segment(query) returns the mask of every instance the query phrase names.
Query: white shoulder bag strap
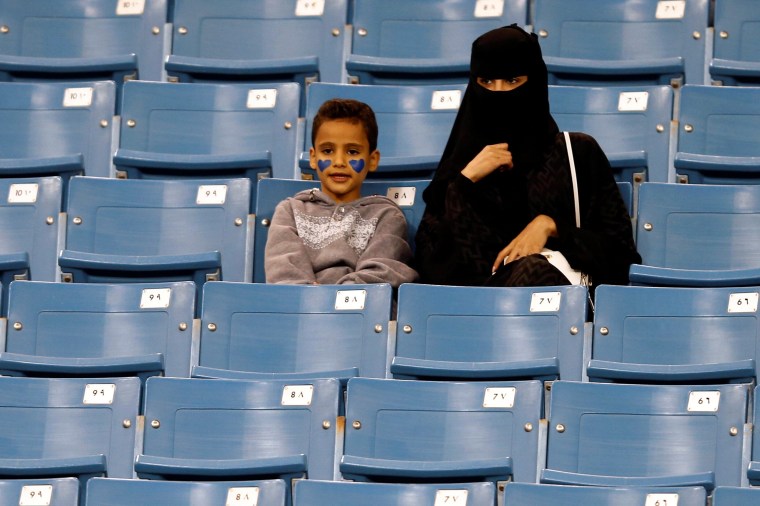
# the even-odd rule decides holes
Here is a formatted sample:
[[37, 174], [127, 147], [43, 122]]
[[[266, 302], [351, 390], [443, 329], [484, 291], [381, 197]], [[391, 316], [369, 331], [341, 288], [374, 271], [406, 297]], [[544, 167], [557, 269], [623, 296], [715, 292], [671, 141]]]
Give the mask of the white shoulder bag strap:
[[566, 144], [567, 151], [571, 174], [573, 188], [575, 213], [576, 227], [580, 228], [581, 224], [580, 219], [579, 198], [576, 171], [569, 131], [563, 132]]

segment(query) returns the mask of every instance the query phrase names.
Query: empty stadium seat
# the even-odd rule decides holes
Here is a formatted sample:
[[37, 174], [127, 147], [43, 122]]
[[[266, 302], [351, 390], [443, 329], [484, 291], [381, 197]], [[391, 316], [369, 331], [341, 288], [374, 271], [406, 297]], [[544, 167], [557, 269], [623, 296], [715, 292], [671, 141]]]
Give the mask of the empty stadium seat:
[[633, 264], [630, 269], [630, 283], [640, 285], [681, 286], [760, 286], [760, 251], [757, 247], [760, 230], [760, 185], [690, 185], [659, 183], [642, 183], [639, 193], [637, 228], [637, 248], [643, 259], [643, 265]]
[[18, 279], [53, 281], [57, 279], [57, 254], [62, 245], [61, 220], [62, 181], [60, 177], [46, 177], [44, 178], [0, 179], [0, 282], [7, 288], [0, 300], [0, 314], [6, 315], [7, 289], [11, 281]]
[[[269, 226], [276, 207], [279, 202], [301, 191], [320, 187], [319, 182], [315, 181], [273, 179], [269, 178], [259, 181], [257, 190], [254, 257], [253, 261], [254, 267], [253, 278], [255, 282], [265, 282], [264, 255]], [[421, 194], [429, 184], [429, 180], [364, 180], [361, 190], [363, 196], [374, 195], [382, 195], [391, 199], [400, 207], [404, 214], [407, 222], [408, 230], [407, 238], [413, 249], [416, 232], [424, 212], [425, 204]]]
[[114, 82], [52, 83], [0, 83], [0, 177], [33, 177], [59, 175], [66, 181], [73, 175], [88, 175], [106, 177], [111, 176], [111, 164], [112, 124], [116, 99]]
[[430, 179], [436, 169], [451, 131], [466, 84], [419, 86], [371, 86], [319, 83], [315, 83], [307, 89], [306, 104], [306, 119], [304, 152], [299, 161], [301, 173], [310, 179], [316, 179], [316, 172], [309, 165], [309, 149], [312, 145], [312, 122], [319, 108], [326, 100], [334, 98], [347, 98], [362, 101], [371, 106], [375, 114], [379, 130], [377, 147], [381, 155], [377, 171], [368, 174], [368, 178], [415, 179], [423, 178]]
[[678, 142], [674, 160], [677, 181], [683, 183], [722, 184], [760, 184], [760, 145], [758, 141], [760, 134], [760, 88], [721, 86], [686, 86], [682, 89], [679, 119]]
[[451, 0], [444, 2], [432, 2], [425, 0], [354, 0], [350, 22], [353, 26], [351, 51], [346, 60], [347, 71], [352, 81], [363, 84], [387, 84], [466, 83], [468, 79], [471, 44], [480, 35], [492, 29], [511, 24], [526, 25], [528, 16], [528, 0], [491, 0], [474, 2], [470, 0]]
[[760, 361], [760, 321], [757, 311], [759, 287], [729, 288], [693, 288], [614, 286], [598, 286], [595, 295], [594, 329], [592, 358], [586, 371], [591, 381], [636, 382], [666, 382], [696, 383], [736, 381], [755, 382]]
[[671, 488], [667, 487], [595, 487], [516, 483], [505, 486], [504, 501], [504, 506], [553, 506], [563, 504], [605, 506], [706, 506], [706, 492], [704, 488], [696, 487]]
[[543, 385], [538, 381], [512, 382], [455, 382], [354, 378], [348, 381], [345, 446], [340, 470], [344, 478], [359, 481], [449, 483], [482, 481], [496, 482], [507, 481], [536, 482], [539, 436], [539, 420], [542, 414]]
[[73, 376], [84, 377], [135, 376], [145, 377], [158, 374], [188, 377], [190, 372], [193, 321], [196, 292], [193, 282], [142, 284], [50, 283], [18, 280], [10, 285], [8, 317], [12, 323], [0, 356], [0, 373], [8, 375], [35, 376]]
[[193, 368], [193, 376], [251, 379], [294, 379], [332, 377], [346, 381], [353, 376], [385, 377], [389, 352], [388, 331], [391, 309], [391, 286], [386, 284], [335, 286], [278, 285], [255, 283], [212, 282], [205, 285], [202, 304], [199, 366]]
[[137, 282], [193, 280], [199, 289], [207, 280], [250, 281], [251, 262], [247, 224], [250, 202], [250, 181], [245, 179], [179, 180], [124, 180], [101, 178], [73, 177], [70, 184], [66, 246], [58, 258], [63, 281], [84, 282]]
[[541, 471], [541, 482], [554, 484], [608, 486], [651, 486], [668, 487], [703, 486], [708, 492], [720, 485], [739, 486], [746, 468], [742, 455], [749, 385], [642, 385], [556, 381], [552, 387], [546, 470]]
[[670, 86], [619, 87], [549, 86], [549, 95], [551, 113], [561, 130], [585, 132], [593, 136], [599, 143], [609, 160], [618, 181], [633, 183], [638, 190], [638, 184], [644, 181], [670, 182], [673, 178], [669, 173], [670, 162], [671, 130], [674, 96], [673, 90]]
[[249, 177], [254, 187], [260, 177], [294, 178], [296, 164], [300, 95], [299, 85], [292, 83], [263, 85], [229, 84], [175, 84], [134, 81], [125, 84], [122, 104], [120, 140], [114, 159], [117, 177], [156, 179]]
[[84, 494], [86, 480], [98, 476], [129, 478], [133, 476], [133, 464], [140, 389], [140, 381], [136, 378], [83, 379], [77, 378], [26, 378], [0, 377], [0, 478], [61, 477], [77, 477], [80, 481], [80, 501]]
[[189, 482], [102, 478], [92, 478], [87, 485], [86, 502], [81, 506], [134, 506], [143, 504], [171, 506], [176, 505], [200, 505], [285, 506], [286, 484], [281, 480], [241, 481]]
[[709, 64], [709, 70], [713, 81], [726, 85], [759, 86], [760, 79], [760, 5], [754, 0], [715, 0], [714, 13], [715, 38], [712, 58]]
[[0, 10], [3, 14], [0, 41], [0, 80], [114, 80], [117, 84], [129, 79], [162, 80], [164, 49], [164, 28], [167, 18], [167, 0], [150, 0], [115, 2], [104, 2], [100, 0], [79, 0], [64, 2], [53, 0], [39, 0], [24, 2], [13, 0], [1, 0]]
[[625, 206], [631, 216], [635, 216], [635, 211], [633, 207], [634, 202], [633, 189], [633, 185], [628, 182], [617, 182], [617, 186], [619, 190]]
[[[746, 468], [749, 485], [756, 486], [760, 485], [760, 432], [756, 429], [760, 420], [760, 403], [756, 402], [755, 401], [750, 421], [753, 423], [752, 439], [751, 454], [751, 460]], [[760, 390], [755, 386], [754, 395], [756, 400]]]
[[727, 487], [717, 487], [713, 493], [711, 506], [746, 506], [752, 504], [757, 504], [760, 499], [760, 489], [755, 488]]
[[50, 478], [48, 479], [34, 479], [0, 480], [0, 505], [5, 506], [37, 505], [58, 506], [79, 506], [79, 481], [75, 478]]
[[365, 483], [338, 481], [300, 480], [295, 484], [294, 499], [294, 506], [313, 506], [317, 505], [348, 506], [381, 504], [397, 506], [448, 505], [484, 506], [494, 506], [496, 497], [493, 483], [431, 484], [417, 484]]
[[550, 84], [580, 85], [648, 85], [677, 83], [705, 84], [705, 60], [708, 25], [709, 0], [695, 0], [672, 2], [651, 0], [536, 0], [533, 21], [534, 30], [538, 34], [549, 73]]
[[332, 480], [334, 476], [336, 445], [339, 431], [337, 421], [340, 384], [336, 379], [255, 381], [216, 379], [188, 379], [153, 377], [147, 380], [144, 445], [135, 462], [135, 471], [140, 478], [186, 480], [240, 480], [282, 478], [286, 480], [287, 497], [290, 497], [291, 479], [302, 478]]
[[399, 287], [396, 350], [390, 369], [395, 378], [442, 379], [517, 379], [521, 378], [581, 380], [583, 367], [584, 325], [587, 315], [588, 290], [582, 286], [523, 288], [464, 287], [405, 284]]

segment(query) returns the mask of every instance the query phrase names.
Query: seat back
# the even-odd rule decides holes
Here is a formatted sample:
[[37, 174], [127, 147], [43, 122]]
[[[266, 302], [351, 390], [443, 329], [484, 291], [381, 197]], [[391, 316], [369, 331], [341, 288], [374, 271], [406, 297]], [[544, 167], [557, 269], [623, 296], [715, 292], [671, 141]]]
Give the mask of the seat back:
[[75, 478], [48, 478], [46, 479], [12, 479], [0, 480], [0, 505], [7, 506], [16, 506], [30, 504], [43, 504], [51, 506], [79, 506], [79, 481]]
[[757, 141], [760, 131], [760, 88], [723, 86], [685, 86], [681, 92], [681, 103], [679, 117], [678, 142], [674, 160], [677, 181], [684, 183], [723, 184], [760, 184], [760, 147]]
[[459, 287], [415, 284], [404, 284], [399, 288], [396, 353], [390, 368], [394, 377], [428, 379], [482, 379], [557, 378], [581, 380], [583, 367], [584, 325], [587, 315], [587, 289], [581, 286], [529, 288]]
[[742, 506], [756, 503], [760, 497], [760, 490], [755, 488], [729, 487], [717, 487], [714, 492], [712, 498], [712, 506]]
[[410, 381], [355, 378], [348, 381], [346, 416], [347, 423], [344, 450], [340, 470], [344, 478], [362, 481], [433, 482], [501, 481], [510, 478], [514, 481], [534, 482], [536, 478], [539, 435], [543, 390], [542, 383], [537, 381], [517, 382], [475, 382], [459, 383], [440, 381]]
[[725, 85], [758, 86], [760, 82], [760, 4], [751, 0], [715, 0], [714, 11], [714, 17], [715, 35], [712, 59], [708, 65], [712, 80]]
[[285, 506], [285, 483], [281, 480], [241, 481], [224, 481], [188, 482], [101, 478], [94, 478], [87, 483], [86, 502], [81, 506], [133, 506], [139, 504], [172, 505], [189, 504], [204, 504], [211, 505], [234, 504], [264, 506]]
[[306, 120], [303, 151], [299, 163], [302, 173], [316, 180], [316, 173], [309, 165], [309, 149], [312, 145], [313, 120], [320, 106], [328, 99], [343, 98], [358, 100], [368, 104], [374, 111], [379, 130], [377, 147], [381, 154], [380, 163], [376, 172], [368, 173], [368, 178], [412, 179], [431, 178], [443, 153], [465, 89], [466, 84], [403, 86], [387, 86], [377, 85], [369, 86], [322, 83], [316, 83], [307, 89]]
[[193, 370], [195, 376], [266, 378], [336, 377], [345, 380], [351, 376], [385, 377], [388, 357], [388, 324], [390, 319], [392, 290], [389, 284], [334, 286], [275, 285], [257, 283], [213, 282], [204, 285], [199, 366]]
[[[264, 259], [269, 226], [277, 204], [301, 191], [321, 187], [318, 181], [288, 180], [267, 178], [260, 181], [257, 190], [256, 219], [254, 245], [254, 271], [253, 278], [255, 282], [265, 282]], [[394, 201], [401, 209], [406, 219], [408, 228], [407, 239], [413, 249], [415, 235], [424, 213], [425, 203], [422, 197], [423, 190], [429, 185], [429, 180], [365, 180], [362, 184], [361, 192], [363, 196], [376, 195], [383, 195]]]
[[579, 85], [630, 85], [635, 84], [648, 85], [678, 83], [704, 84], [705, 80], [705, 56], [710, 0], [693, 0], [673, 3], [656, 0], [609, 0], [602, 3], [592, 0], [536, 0], [533, 25], [539, 39], [550, 76], [550, 84]]
[[388, 0], [380, 3], [372, 0], [354, 0], [350, 23], [354, 26], [351, 50], [346, 62], [347, 71], [352, 81], [364, 84], [415, 84], [436, 83], [441, 84], [466, 83], [468, 79], [471, 43], [480, 35], [492, 29], [511, 24], [526, 25], [528, 17], [528, 2], [524, 0], [473, 2], [469, 0], [456, 0], [444, 2], [431, 2], [424, 0]]
[[300, 480], [295, 484], [294, 499], [294, 506], [330, 505], [335, 506], [353, 506], [359, 504], [382, 504], [398, 506], [407, 506], [457, 504], [465, 504], [471, 506], [493, 506], [495, 502], [495, 486], [491, 483], [466, 483], [453, 485], [435, 484], [364, 483], [356, 482], [308, 480]]
[[80, 284], [33, 282], [13, 282], [9, 291], [9, 318], [13, 321], [12, 330], [7, 336], [5, 349], [0, 355], [0, 369], [5, 374], [47, 376], [111, 376], [144, 375], [189, 376], [195, 297], [195, 285], [191, 282], [148, 284]]
[[592, 359], [587, 370], [590, 380], [634, 382], [682, 382], [697, 383], [733, 381], [754, 381], [757, 376], [756, 366], [760, 363], [760, 320], [757, 313], [758, 288], [693, 288], [616, 286], [598, 286], [595, 296], [594, 330]]
[[555, 485], [520, 483], [514, 483], [506, 486], [504, 496], [504, 506], [519, 506], [529, 504], [535, 506], [551, 506], [559, 504], [593, 504], [597, 506], [631, 506], [676, 504], [680, 506], [704, 506], [706, 502], [706, 490], [701, 487], [686, 487], [680, 488], [658, 487], [596, 487]]
[[628, 87], [605, 87], [549, 86], [549, 95], [551, 112], [561, 130], [585, 132], [591, 135], [598, 141], [608, 158], [618, 181], [630, 182], [637, 188], [639, 183], [646, 181], [669, 182], [669, 157], [671, 124], [674, 96], [673, 89], [668, 86]]
[[118, 177], [156, 179], [249, 177], [254, 187], [259, 178], [269, 176], [292, 179], [295, 170], [297, 135], [300, 95], [299, 85], [293, 83], [271, 84], [179, 84], [134, 81], [124, 84], [120, 141], [114, 159]]
[[703, 486], [708, 492], [718, 485], [738, 486], [745, 471], [742, 461], [743, 433], [747, 412], [749, 385], [639, 385], [604, 383], [589, 383], [558, 381], [552, 387], [547, 459], [547, 466], [540, 477], [543, 483], [616, 486], [625, 485], [676, 486]]

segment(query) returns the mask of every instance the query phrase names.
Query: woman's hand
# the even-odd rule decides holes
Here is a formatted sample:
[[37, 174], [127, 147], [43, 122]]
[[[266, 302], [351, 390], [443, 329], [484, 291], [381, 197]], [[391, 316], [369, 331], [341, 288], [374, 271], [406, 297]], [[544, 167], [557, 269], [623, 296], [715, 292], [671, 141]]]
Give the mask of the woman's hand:
[[502, 265], [532, 254], [540, 253], [546, 244], [548, 238], [557, 235], [556, 224], [552, 218], [546, 215], [539, 215], [532, 220], [497, 256], [492, 268], [493, 273]]
[[513, 166], [512, 154], [508, 149], [508, 143], [499, 143], [501, 144], [487, 145], [481, 151], [460, 173], [475, 183], [479, 181], [498, 169], [511, 169]]

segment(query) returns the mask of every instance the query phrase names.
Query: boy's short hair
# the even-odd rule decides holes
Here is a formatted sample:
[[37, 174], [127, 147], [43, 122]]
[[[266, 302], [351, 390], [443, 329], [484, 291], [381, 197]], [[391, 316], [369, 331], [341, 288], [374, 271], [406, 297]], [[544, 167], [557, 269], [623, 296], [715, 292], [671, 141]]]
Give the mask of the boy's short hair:
[[314, 145], [318, 131], [324, 121], [335, 120], [349, 120], [353, 122], [361, 123], [365, 131], [369, 144], [370, 152], [374, 152], [377, 148], [378, 126], [374, 112], [370, 106], [360, 101], [351, 99], [334, 98], [326, 101], [321, 105], [313, 120], [311, 137], [312, 145]]

